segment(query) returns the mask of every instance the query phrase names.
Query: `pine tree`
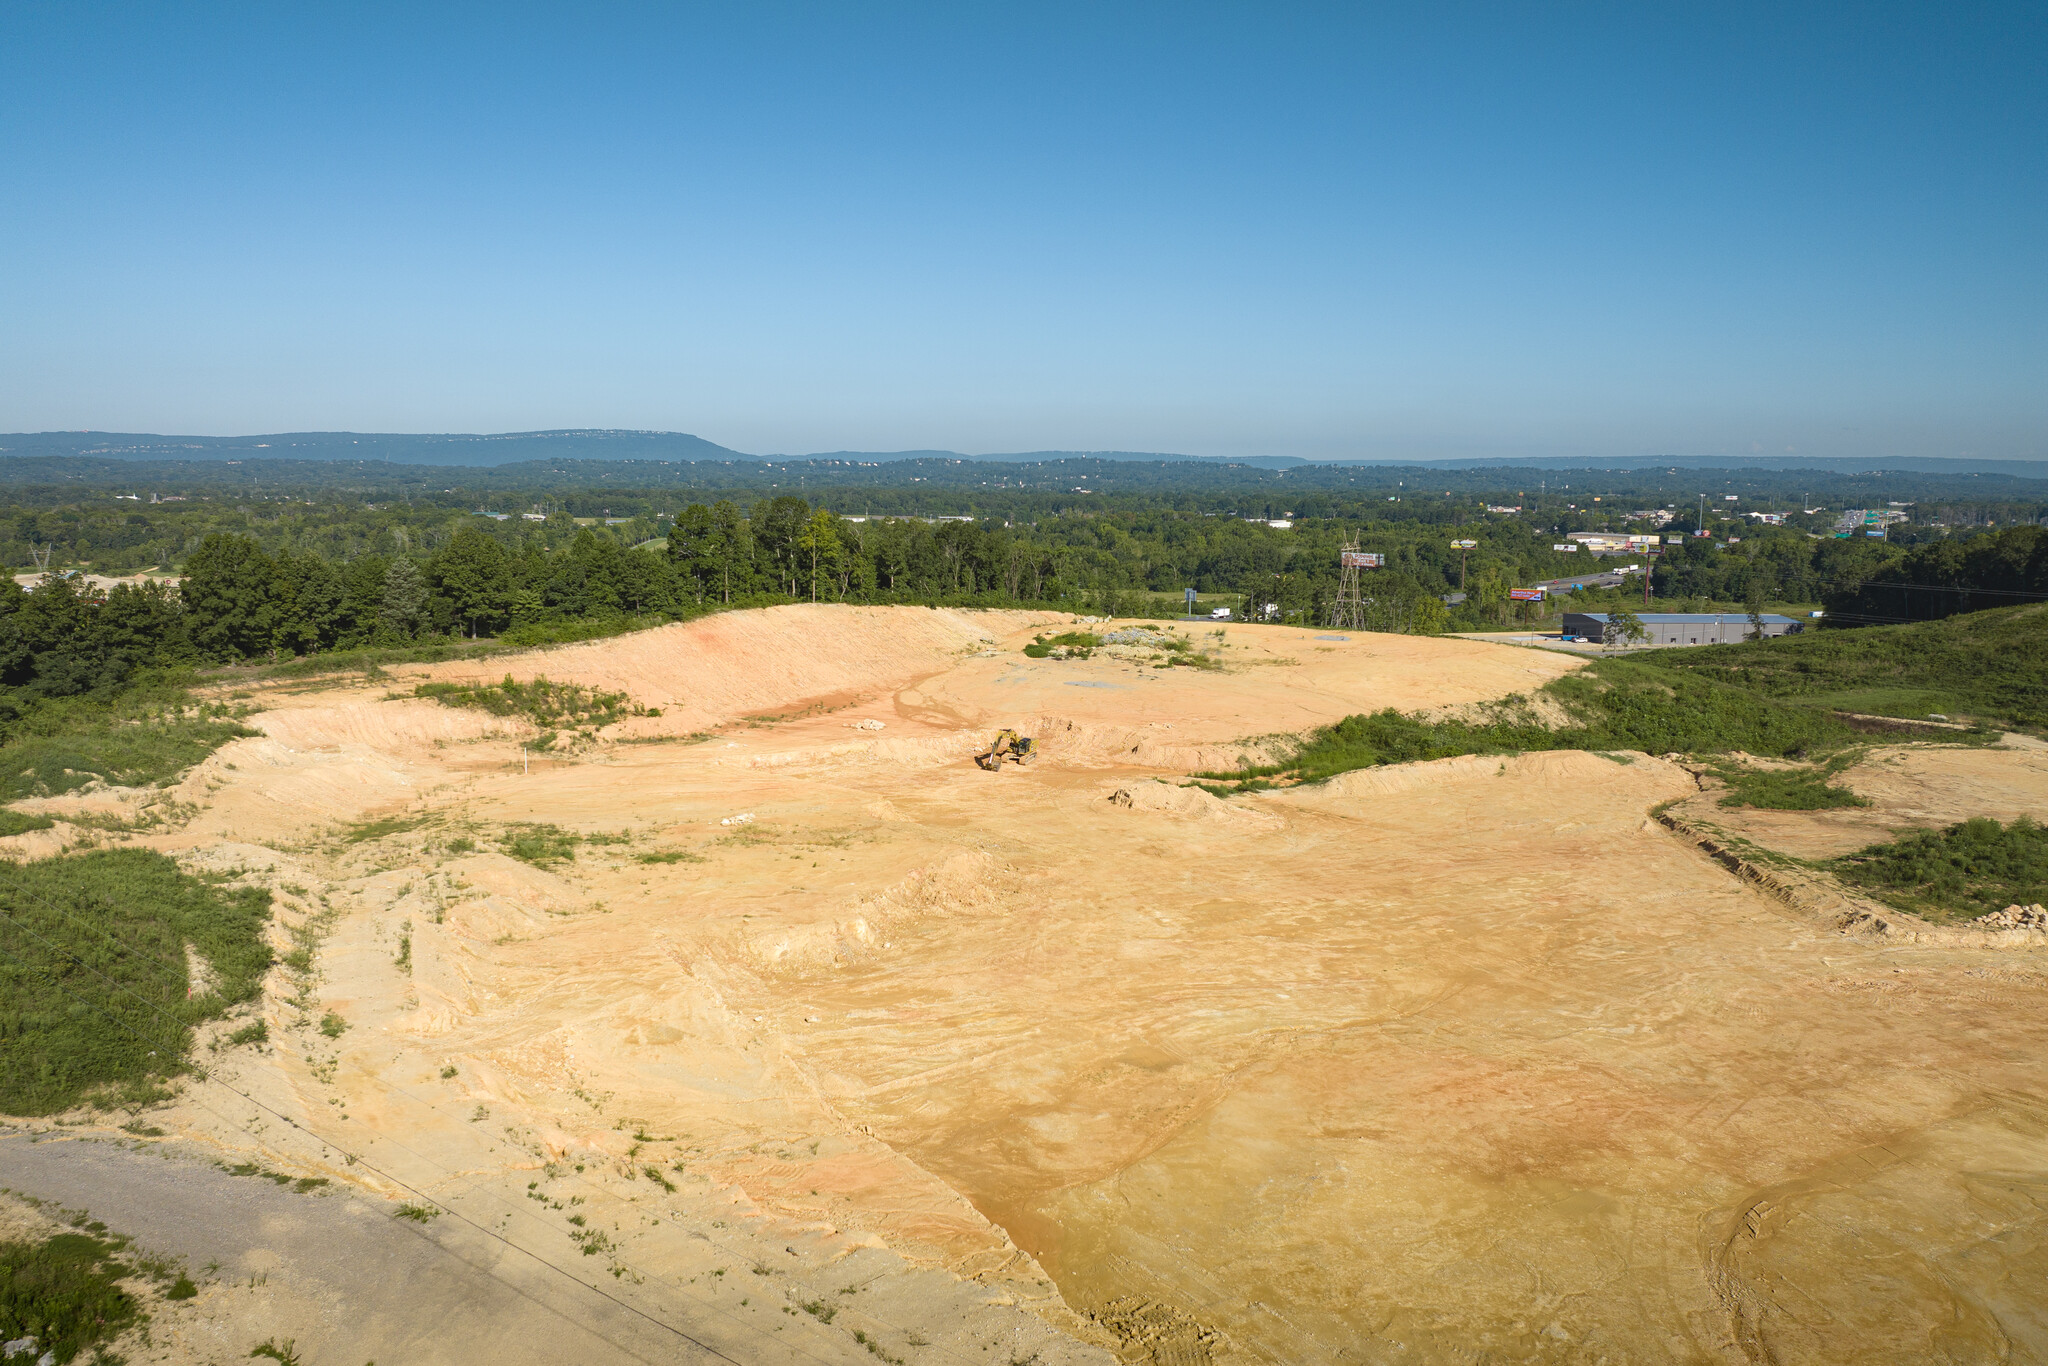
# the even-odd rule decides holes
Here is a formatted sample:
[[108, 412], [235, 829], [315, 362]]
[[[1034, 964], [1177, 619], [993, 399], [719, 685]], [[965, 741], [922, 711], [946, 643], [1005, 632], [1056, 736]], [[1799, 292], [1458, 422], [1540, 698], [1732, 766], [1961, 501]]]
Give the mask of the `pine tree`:
[[383, 602], [380, 613], [380, 624], [383, 629], [403, 639], [411, 639], [422, 626], [427, 597], [427, 585], [418, 567], [411, 559], [401, 556], [394, 559], [386, 571]]

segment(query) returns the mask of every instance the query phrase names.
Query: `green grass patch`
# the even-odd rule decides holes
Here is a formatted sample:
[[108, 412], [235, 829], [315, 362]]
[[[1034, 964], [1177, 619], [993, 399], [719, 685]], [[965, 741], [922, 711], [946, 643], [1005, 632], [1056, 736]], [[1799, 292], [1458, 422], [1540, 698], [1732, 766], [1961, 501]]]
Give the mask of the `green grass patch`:
[[1843, 882], [1868, 892], [1881, 901], [1936, 923], [1954, 923], [2003, 910], [2007, 905], [2048, 903], [2048, 830], [2024, 816], [2007, 826], [1992, 818], [1977, 818], [1937, 831], [1916, 832], [1832, 861], [1829, 866]]
[[672, 864], [688, 862], [707, 862], [704, 856], [689, 851], [673, 850], [636, 855], [636, 860], [643, 864]]
[[39, 1360], [47, 1352], [60, 1364], [69, 1362], [85, 1349], [114, 1338], [145, 1316], [137, 1300], [117, 1283], [137, 1271], [117, 1258], [127, 1240], [95, 1236], [91, 1232], [70, 1231], [36, 1242], [0, 1242], [0, 1340], [34, 1339], [34, 1346], [23, 1361]]
[[538, 866], [574, 861], [576, 845], [582, 841], [582, 837], [552, 824], [524, 824], [510, 827], [501, 835], [501, 849], [510, 856]]
[[[193, 1027], [257, 996], [272, 958], [262, 930], [270, 917], [270, 894], [261, 888], [229, 889], [186, 874], [170, 859], [154, 852], [122, 848], [17, 864], [0, 862], [0, 1097], [0, 1113], [49, 1114], [82, 1103], [138, 1103], [159, 1094], [162, 1080], [182, 1071]], [[188, 943], [211, 965], [214, 988], [191, 996], [186, 954]]]
[[426, 683], [416, 686], [414, 696], [433, 699], [445, 706], [475, 708], [499, 716], [520, 716], [539, 726], [559, 729], [586, 726], [602, 727], [632, 715], [648, 714], [646, 709], [635, 707], [625, 692], [606, 692], [579, 684], [553, 682], [542, 676], [521, 684], [508, 674], [499, 684]]
[[1565, 749], [1662, 753], [1723, 753], [1736, 750], [1774, 757], [1811, 758], [1847, 746], [1856, 733], [1826, 711], [1783, 704], [1707, 678], [1659, 673], [1632, 660], [1606, 659], [1545, 685], [1544, 695], [1570, 718], [1566, 725], [1550, 726], [1526, 697], [1514, 696], [1481, 709], [1473, 719], [1433, 720], [1392, 710], [1352, 716], [1312, 733], [1284, 762], [1194, 775], [1218, 795], [1282, 784], [1319, 781], [1360, 768], [1472, 754], [1502, 754]]
[[1923, 717], [1932, 712], [2032, 727], [2048, 726], [2048, 604], [2032, 604], [1904, 625], [1825, 629], [1765, 642], [1647, 652], [1637, 657], [1646, 667], [1670, 674], [1707, 678], [1769, 698], [1889, 716]]
[[54, 821], [47, 817], [33, 816], [12, 810], [0, 809], [0, 837], [14, 836], [31, 831], [54, 828]]
[[1715, 766], [1715, 774], [1730, 788], [1719, 804], [1724, 807], [1748, 807], [1779, 810], [1815, 810], [1870, 806], [1870, 802], [1848, 789], [1828, 782], [1862, 756], [1858, 752], [1838, 755], [1817, 766], [1768, 770], [1733, 764]]
[[157, 721], [123, 721], [111, 719], [50, 735], [28, 735], [0, 746], [0, 801], [68, 794], [97, 781], [111, 785], [135, 787], [165, 785], [231, 739], [259, 734], [235, 721], [217, 718], [187, 718]]
[[420, 815], [394, 815], [353, 823], [344, 828], [342, 838], [347, 843], [353, 844], [369, 842], [413, 831], [431, 822], [431, 817]]

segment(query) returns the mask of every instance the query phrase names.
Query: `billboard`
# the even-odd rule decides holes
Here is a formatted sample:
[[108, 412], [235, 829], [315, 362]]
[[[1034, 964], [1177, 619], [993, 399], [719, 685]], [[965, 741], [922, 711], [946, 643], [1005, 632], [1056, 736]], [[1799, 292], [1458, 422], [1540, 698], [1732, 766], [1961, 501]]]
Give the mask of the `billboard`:
[[1579, 548], [1578, 543], [1554, 543], [1552, 546], [1553, 551], [1564, 553], [1576, 553]]
[[1510, 590], [1510, 599], [1516, 601], [1543, 601], [1545, 597], [1545, 589], [1539, 587], [1535, 588], [1514, 588]]
[[1340, 567], [1378, 568], [1384, 566], [1384, 557], [1382, 553], [1346, 550], [1340, 552]]

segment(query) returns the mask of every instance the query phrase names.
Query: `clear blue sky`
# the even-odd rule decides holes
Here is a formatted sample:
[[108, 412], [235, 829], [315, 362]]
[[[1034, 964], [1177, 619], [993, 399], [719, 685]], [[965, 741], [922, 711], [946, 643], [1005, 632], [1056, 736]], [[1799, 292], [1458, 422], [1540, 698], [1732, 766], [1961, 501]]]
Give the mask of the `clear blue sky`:
[[743, 450], [1107, 448], [1311, 456], [1726, 453], [2048, 456], [2048, 11], [2038, 4], [1004, 5], [451, 6], [13, 3], [0, 9], [0, 429], [496, 431], [591, 425], [686, 430]]

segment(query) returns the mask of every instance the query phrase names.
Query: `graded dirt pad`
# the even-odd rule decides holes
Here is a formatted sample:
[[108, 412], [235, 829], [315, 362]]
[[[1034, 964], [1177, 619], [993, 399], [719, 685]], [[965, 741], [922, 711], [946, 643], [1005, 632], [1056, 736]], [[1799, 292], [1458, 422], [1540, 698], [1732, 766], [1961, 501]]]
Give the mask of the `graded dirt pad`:
[[[150, 1122], [398, 1202], [425, 1200], [658, 1316], [716, 1327], [742, 1361], [1970, 1361], [2048, 1357], [2042, 1203], [2048, 1179], [2048, 976], [2037, 949], [1966, 952], [1842, 934], [1761, 892], [1651, 818], [1661, 804], [1701, 799], [1694, 775], [1654, 757], [1561, 753], [1411, 765], [1225, 802], [1179, 784], [1188, 768], [1231, 761], [1261, 738], [1377, 707], [1443, 708], [1531, 690], [1578, 660], [1484, 643], [1237, 627], [1213, 644], [1222, 669], [1160, 668], [1142, 650], [1028, 661], [1019, 647], [1067, 618], [823, 607], [774, 609], [492, 663], [491, 670], [622, 688], [663, 715], [633, 722], [642, 743], [597, 743], [520, 768], [525, 727], [357, 687], [281, 696], [179, 794], [204, 809], [156, 845], [278, 887], [285, 921], [321, 935], [314, 982], [279, 971], [269, 1000], [272, 1050], [223, 1049], [214, 1078]], [[2024, 750], [1872, 752], [1869, 814], [1932, 823], [1982, 789], [1991, 814], [2048, 813], [2048, 772]], [[543, 868], [506, 856], [504, 832], [537, 823], [600, 838]], [[984, 774], [969, 758], [1003, 724], [1041, 737], [1036, 761]]]

